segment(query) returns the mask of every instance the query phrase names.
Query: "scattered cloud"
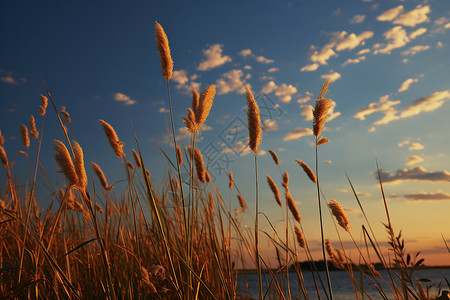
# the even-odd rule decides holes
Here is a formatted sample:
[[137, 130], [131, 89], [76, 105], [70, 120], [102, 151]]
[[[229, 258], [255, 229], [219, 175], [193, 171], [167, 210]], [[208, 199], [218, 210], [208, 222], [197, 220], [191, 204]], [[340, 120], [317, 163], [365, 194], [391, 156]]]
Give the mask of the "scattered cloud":
[[357, 196], [360, 197], [368, 197], [373, 196], [371, 193], [361, 192], [356, 192]]
[[420, 52], [428, 50], [431, 47], [428, 45], [416, 45], [405, 51], [401, 52], [402, 55], [414, 55]]
[[329, 73], [325, 74], [322, 75], [321, 78], [326, 79], [330, 78], [331, 83], [332, 82], [336, 82], [335, 81], [341, 78], [341, 74], [337, 72], [333, 72], [333, 70], [332, 69]]
[[411, 117], [419, 114], [423, 112], [428, 112], [433, 111], [439, 108], [444, 104], [445, 100], [450, 99], [450, 90], [443, 91], [435, 92], [428, 96], [422, 97], [414, 101], [414, 103], [410, 106], [401, 112], [400, 117], [403, 118]]
[[389, 101], [389, 95], [384, 96], [380, 97], [379, 102], [373, 102], [355, 114], [354, 117], [361, 120], [365, 120], [365, 117], [372, 114], [376, 112], [381, 112], [385, 115], [382, 119], [373, 123], [375, 125], [386, 124], [398, 118], [397, 116], [396, 118], [397, 110], [393, 107], [400, 104], [401, 100], [393, 101]]
[[385, 183], [398, 183], [404, 181], [419, 181], [440, 182], [438, 181], [448, 182], [450, 179], [450, 173], [446, 171], [439, 171], [435, 172], [431, 171], [427, 171], [425, 168], [418, 166], [420, 167], [415, 167], [411, 169], [400, 169], [396, 170], [392, 175], [386, 170], [380, 170], [381, 180]]
[[[226, 148], [221, 151], [221, 153], [235, 153], [239, 156], [245, 156], [249, 154], [253, 153], [253, 152], [248, 145], [248, 143], [243, 143], [242, 141], [238, 141], [233, 148]], [[265, 155], [267, 152], [264, 150], [260, 149], [259, 151], [258, 149], [258, 155], [261, 156]]]
[[366, 16], [364, 15], [356, 15], [350, 20], [350, 24], [356, 24], [364, 22]]
[[307, 128], [297, 128], [290, 132], [283, 137], [283, 141], [287, 141], [299, 139], [302, 137], [306, 136], [313, 135], [313, 131], [311, 129]]
[[384, 33], [383, 35], [385, 39], [389, 41], [385, 46], [384, 48], [379, 47], [381, 48], [375, 50], [373, 53], [376, 54], [380, 53], [385, 54], [390, 54], [391, 51], [398, 48], [404, 47], [410, 40], [404, 28], [400, 26], [395, 26]]
[[403, 5], [400, 5], [396, 7], [388, 10], [384, 12], [376, 18], [376, 20], [381, 21], [391, 21], [395, 19], [399, 14], [403, 12], [404, 8]]
[[314, 64], [307, 65], [301, 68], [300, 70], [301, 72], [310, 71], [316, 71], [318, 69], [319, 65], [318, 63], [312, 63]]
[[400, 142], [396, 145], [401, 148], [402, 147], [405, 145], [409, 144], [411, 142], [407, 140]]
[[369, 53], [370, 53], [371, 50], [367, 48], [365, 49], [363, 49], [357, 52], [357, 54], [358, 56], [363, 55]]
[[443, 17], [440, 18], [434, 21], [435, 24], [439, 26], [449, 22], [449, 20], [447, 18]]
[[249, 65], [245, 65], [244, 68], [244, 70], [252, 70], [252, 67]]
[[297, 100], [297, 103], [305, 103], [311, 100], [311, 99], [313, 95], [313, 94], [308, 91], [306, 92], [305, 93], [303, 97], [300, 96], [302, 95], [298, 95], [301, 97]]
[[368, 39], [373, 37], [374, 33], [370, 31], [365, 31], [358, 35], [356, 35], [352, 33], [343, 39], [337, 44], [336, 49], [338, 51], [347, 50], [351, 50], [361, 45], [365, 44], [364, 40]]
[[263, 130], [266, 131], [278, 131], [279, 129], [277, 123], [276, 125], [276, 120], [265, 119], [263, 126]]
[[222, 50], [223, 46], [222, 44], [215, 44], [210, 47], [210, 48], [202, 50], [203, 54], [204, 54], [205, 58], [199, 65], [196, 70], [205, 71], [210, 70], [217, 67], [221, 66], [226, 63], [232, 61], [232, 59], [228, 56], [224, 56], [222, 55], [223, 49]]
[[438, 41], [436, 45], [436, 48], [441, 49], [439, 48], [443, 48], [443, 43], [440, 41]]
[[342, 67], [343, 67], [348, 64], [354, 64], [359, 63], [367, 58], [365, 56], [361, 56], [359, 57], [358, 57], [354, 59], [350, 59], [350, 58], [345, 61], [342, 65]]
[[[325, 65], [327, 64], [327, 60], [328, 60], [332, 57], [337, 55], [333, 49], [329, 48], [323, 48], [320, 52], [318, 51], [314, 51], [312, 55], [311, 54], [310, 59], [312, 62], [319, 63]], [[303, 67], [304, 68], [308, 66]]]
[[332, 161], [330, 160], [325, 160], [324, 163], [326, 165], [331, 165], [332, 163]]
[[246, 81], [242, 78], [244, 74], [243, 74], [242, 70], [236, 69], [234, 69], [230, 71], [225, 73], [216, 81], [217, 89], [219, 95], [228, 93], [234, 91], [235, 91], [240, 94], [246, 93], [245, 92], [245, 87]]
[[450, 194], [446, 193], [443, 192], [439, 190], [438, 192], [434, 193], [421, 192], [415, 193], [404, 194], [404, 197], [409, 200], [416, 201], [423, 201], [442, 200], [450, 200]]
[[161, 107], [159, 110], [160, 113], [167, 113], [170, 111], [164, 107]]
[[427, 29], [425, 28], [420, 28], [409, 34], [410, 39], [414, 39], [419, 36], [422, 35], [427, 32]]
[[409, 150], [423, 150], [424, 148], [425, 147], [421, 144], [417, 142], [413, 143], [412, 143], [408, 149]]
[[305, 117], [304, 121], [312, 121], [313, 119], [313, 111], [314, 107], [311, 105], [302, 105], [304, 104], [300, 105], [301, 111], [301, 115]]
[[270, 73], [274, 72], [279, 71], [279, 68], [271, 68], [269, 69], [268, 70], [269, 74]]
[[412, 83], [418, 82], [418, 78], [414, 79], [410, 78], [406, 80], [401, 84], [401, 86], [398, 90], [399, 94], [401, 92], [407, 91]]
[[346, 193], [350, 192], [346, 189], [337, 189], [338, 192]]
[[16, 76], [13, 72], [0, 69], [0, 74], [1, 74], [0, 78], [0, 82], [2, 82], [8, 84], [16, 85], [27, 82], [26, 78], [22, 77]]
[[406, 166], [410, 166], [423, 161], [424, 159], [422, 157], [415, 155], [413, 155], [411, 156], [407, 158], [406, 158], [405, 162]]
[[273, 92], [275, 93], [275, 94], [280, 100], [281, 101], [285, 103], [289, 103], [292, 99], [292, 94], [293, 96], [297, 92], [297, 88], [292, 85], [291, 84], [287, 85], [283, 83], [279, 86], [273, 81], [269, 81], [269, 82], [265, 84], [260, 93], [269, 94]]
[[186, 70], [174, 70], [172, 80], [177, 83], [176, 88], [185, 92], [190, 92], [192, 88], [199, 90], [201, 84], [197, 82], [193, 81], [193, 80], [197, 79], [198, 75], [194, 74], [189, 78]]
[[253, 53], [251, 49], [243, 49], [245, 50], [241, 50], [239, 53], [240, 56], [244, 57], [244, 58], [249, 56], [257, 60], [258, 62], [266, 64], [271, 63], [275, 62], [274, 61], [273, 59], [268, 59], [262, 56], [258, 56], [254, 54]]
[[426, 22], [429, 22], [429, 19], [427, 15], [431, 12], [430, 6], [428, 5], [424, 6], [420, 5], [417, 5], [416, 8], [397, 17], [393, 22], [395, 24], [399, 24], [405, 26], [414, 27], [419, 24]]
[[126, 105], [132, 105], [138, 102], [135, 100], [133, 100], [128, 96], [122, 93], [119, 92], [114, 94], [113, 99], [116, 101], [124, 103]]

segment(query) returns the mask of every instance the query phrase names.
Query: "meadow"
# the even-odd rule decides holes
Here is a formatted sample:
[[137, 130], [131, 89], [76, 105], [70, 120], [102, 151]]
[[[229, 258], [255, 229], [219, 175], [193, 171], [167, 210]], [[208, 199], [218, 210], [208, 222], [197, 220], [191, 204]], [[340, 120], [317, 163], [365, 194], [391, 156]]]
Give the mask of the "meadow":
[[[200, 92], [192, 90], [192, 104], [183, 120], [192, 138], [189, 146], [178, 145], [172, 112], [170, 81], [173, 75], [173, 65], [168, 39], [161, 25], [155, 23], [156, 44], [160, 55], [162, 75], [167, 83], [171, 122], [172, 154], [160, 150], [168, 166], [166, 170], [153, 170], [145, 165], [145, 153], [140, 151], [139, 138], [133, 131], [135, 147], [123, 143], [109, 120], [98, 120], [104, 132], [105, 151], [113, 151], [123, 166], [123, 175], [128, 187], [120, 197], [112, 193], [114, 185], [109, 183], [100, 166], [108, 162], [85, 162], [82, 145], [72, 139], [66, 126], [72, 122], [66, 109], [58, 109], [58, 100], [51, 97], [51, 88], [45, 85], [35, 117], [31, 116], [28, 126], [22, 125], [20, 129], [23, 146], [29, 149], [31, 143], [36, 143], [38, 152], [19, 151], [29, 161], [29, 180], [20, 180], [8, 158], [8, 144], [0, 134], [0, 157], [7, 180], [0, 186], [0, 299], [249, 299], [249, 278], [236, 267], [255, 270], [258, 299], [339, 299], [333, 295], [331, 267], [347, 271], [356, 299], [436, 299], [442, 290], [432, 290], [427, 281], [415, 280], [414, 273], [424, 263], [419, 253], [407, 253], [401, 230], [393, 228], [380, 176], [379, 187], [383, 195], [386, 237], [376, 237], [362, 204], [350, 181], [354, 196], [365, 219], [363, 227], [351, 229], [351, 223], [341, 205], [334, 199], [325, 199], [321, 189], [318, 159], [321, 147], [328, 147], [330, 142], [322, 133], [332, 101], [325, 98], [331, 83], [328, 78], [319, 91], [313, 112], [314, 118], [312, 126], [315, 149], [315, 165], [311, 167], [301, 160], [295, 160], [309, 181], [314, 183], [317, 194], [318, 213], [321, 229], [322, 261], [314, 261], [303, 228], [301, 214], [289, 190], [289, 174], [281, 169], [277, 153], [269, 149], [275, 171], [280, 173], [282, 181], [279, 185], [268, 175], [260, 176], [269, 170], [258, 170], [258, 148], [263, 137], [259, 109], [252, 92], [248, 87], [242, 101], [247, 103], [249, 146], [254, 155], [256, 207], [248, 207], [244, 198], [236, 188], [232, 171], [228, 172], [228, 190], [219, 191], [211, 179], [202, 153], [196, 146], [198, 134], [212, 109], [216, 91], [214, 84]], [[285, 209], [284, 231], [259, 229], [259, 219], [265, 217], [259, 209], [259, 189], [266, 183], [273, 193], [273, 205]], [[35, 192], [38, 172], [46, 174], [39, 161], [43, 155], [53, 155], [59, 168], [59, 181], [52, 184], [51, 205], [43, 207]], [[334, 229], [340, 236], [352, 239], [358, 257], [350, 256], [341, 239], [331, 241], [324, 236], [323, 214], [331, 214], [335, 221]], [[45, 126], [59, 126], [66, 140], [54, 140], [54, 153], [40, 153]], [[269, 239], [277, 258], [278, 266], [274, 269], [260, 252], [260, 238]], [[152, 174], [167, 174], [161, 187], [152, 183]], [[57, 113], [59, 124], [45, 124], [45, 118], [49, 113]], [[365, 243], [359, 244], [352, 235], [361, 230]], [[238, 217], [243, 214], [250, 215], [253, 222], [246, 224]], [[307, 268], [295, 263], [307, 257]], [[239, 203], [240, 210], [231, 210], [232, 201]], [[313, 285], [305, 285], [305, 274], [312, 279]], [[389, 244], [389, 252], [381, 250], [385, 244]]]

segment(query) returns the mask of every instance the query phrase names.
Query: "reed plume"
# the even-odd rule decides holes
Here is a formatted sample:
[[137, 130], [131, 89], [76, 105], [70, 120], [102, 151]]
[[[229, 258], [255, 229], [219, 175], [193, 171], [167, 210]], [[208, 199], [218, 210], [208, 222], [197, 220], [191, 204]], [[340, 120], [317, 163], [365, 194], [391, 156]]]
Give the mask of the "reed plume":
[[252, 151], [257, 155], [258, 147], [261, 141], [262, 130], [261, 125], [260, 116], [260, 112], [256, 101], [252, 93], [248, 87], [246, 87], [247, 108], [248, 108], [247, 114], [248, 118], [249, 138], [249, 146]]
[[286, 190], [289, 182], [289, 176], [286, 170], [283, 175], [283, 180], [282, 185]]
[[8, 161], [5, 149], [4, 148], [1, 144], [0, 146], [0, 160], [1, 160], [3, 165], [6, 167], [8, 167]]
[[173, 74], [173, 61], [170, 52], [169, 44], [168, 39], [163, 28], [159, 23], [155, 21], [155, 31], [156, 41], [160, 58], [161, 70], [162, 68], [162, 74], [166, 81], [168, 81], [172, 78]]
[[211, 183], [211, 179], [210, 174], [208, 170], [206, 170], [205, 173], [205, 179], [207, 183]]
[[214, 97], [216, 93], [216, 89], [214, 83], [203, 90], [200, 96], [200, 97], [197, 109], [193, 107], [195, 114], [195, 119], [198, 127], [200, 128], [201, 126], [205, 121], [208, 116], [213, 103]]
[[280, 193], [277, 186], [276, 185], [273, 179], [267, 174], [266, 175], [268, 184], [274, 195], [274, 197], [277, 203], [281, 208], [282, 204], [280, 196]]
[[183, 117], [184, 122], [189, 132], [194, 133], [197, 131], [198, 127], [198, 125], [195, 119], [195, 115], [194, 111], [190, 108], [188, 108], [188, 115], [187, 117]]
[[329, 109], [330, 109], [332, 101], [331, 99], [324, 99], [323, 97], [328, 91], [328, 86], [330, 82], [330, 78], [329, 77], [322, 86], [319, 97], [317, 99], [313, 113], [313, 132], [316, 137], [319, 137], [326, 122]]
[[316, 183], [317, 181], [316, 177], [314, 173], [310, 167], [305, 163], [303, 161], [296, 159], [294, 160], [299, 164], [310, 179], [313, 183]]
[[80, 145], [75, 141], [73, 141], [74, 160], [74, 164], [75, 170], [77, 174], [78, 180], [78, 186], [83, 189], [86, 189], [87, 187], [88, 182], [84, 164], [84, 158], [83, 151]]
[[40, 112], [41, 116], [45, 116], [46, 112], [46, 109], [48, 105], [48, 98], [45, 96], [41, 94], [40, 93], [40, 97], [42, 105], [40, 106], [39, 107]]
[[335, 199], [331, 199], [328, 205], [336, 219], [341, 227], [348, 232], [350, 232], [349, 231], [351, 227], [349, 224], [349, 220], [346, 215], [343, 208], [342, 207]]
[[268, 150], [268, 151], [272, 157], [273, 160], [276, 165], [279, 165], [279, 159], [277, 155], [273, 150], [269, 149]]
[[78, 176], [71, 158], [69, 153], [64, 143], [58, 140], [52, 140], [55, 144], [55, 150], [56, 152], [55, 156], [55, 160], [62, 170], [68, 181], [70, 186], [74, 185], [78, 185]]
[[32, 115], [31, 115], [29, 120], [30, 132], [29, 132], [32, 137], [36, 139], [38, 138], [39, 133], [36, 127], [35, 120], [34, 116]]
[[25, 147], [29, 148], [30, 144], [29, 136], [28, 132], [28, 128], [25, 125], [21, 124], [20, 127], [20, 133], [22, 142]]
[[199, 180], [203, 183], [205, 183], [206, 179], [206, 177], [204, 163], [202, 155], [199, 149], [197, 148], [195, 148], [194, 153], [194, 158], [197, 172], [197, 176]]
[[300, 247], [305, 248], [306, 244], [305, 238], [302, 230], [296, 225], [294, 229], [296, 235], [297, 241]]
[[331, 241], [328, 239], [326, 239], [325, 243], [325, 247], [328, 254], [332, 263], [333, 263], [336, 268], [340, 269], [344, 269], [344, 262], [342, 253], [341, 253], [335, 250], [331, 244]]
[[92, 166], [103, 188], [107, 191], [109, 191], [115, 186], [113, 185], [108, 185], [108, 183], [103, 171], [102, 170], [96, 163], [92, 162], [91, 161], [91, 166]]
[[17, 151], [18, 153], [26, 157], [28, 157], [28, 154], [24, 151]]
[[132, 162], [127, 162], [128, 169], [129, 168], [132, 172], [134, 169], [134, 164], [133, 166]]
[[229, 181], [229, 189], [232, 189], [234, 185], [234, 180], [232, 171], [229, 171], [228, 175]]
[[141, 168], [141, 162], [139, 156], [135, 150], [133, 149], [132, 148], [132, 153], [137, 167], [140, 168]]
[[176, 150], [177, 160], [179, 165], [182, 165], [183, 163], [182, 154], [180, 146], [177, 146]]
[[64, 116], [64, 121], [62, 122], [67, 123], [71, 123], [71, 121], [70, 114], [66, 111], [66, 107], [64, 106], [62, 106], [61, 109], [60, 114]]
[[196, 111], [198, 109], [199, 103], [199, 96], [200, 98], [199, 94], [196, 89], [192, 88], [192, 107], [193, 111]]
[[237, 195], [237, 196], [239, 203], [242, 212], [245, 212], [247, 207], [246, 203], [242, 195], [240, 194]]
[[122, 141], [120, 141], [115, 131], [112, 126], [103, 120], [100, 119], [99, 121], [102, 126], [105, 133], [108, 139], [110, 145], [117, 157], [120, 158], [124, 156], [123, 148], [124, 144]]
[[289, 191], [289, 189], [286, 189], [286, 198], [287, 204], [295, 220], [299, 223], [301, 223], [301, 217], [296, 205], [295, 204], [294, 200]]
[[319, 146], [325, 144], [329, 142], [329, 139], [328, 139], [324, 137], [320, 137], [320, 138], [317, 142], [317, 146]]
[[4, 137], [1, 132], [1, 129], [0, 131], [0, 146], [4, 145], [4, 141], [5, 141]]

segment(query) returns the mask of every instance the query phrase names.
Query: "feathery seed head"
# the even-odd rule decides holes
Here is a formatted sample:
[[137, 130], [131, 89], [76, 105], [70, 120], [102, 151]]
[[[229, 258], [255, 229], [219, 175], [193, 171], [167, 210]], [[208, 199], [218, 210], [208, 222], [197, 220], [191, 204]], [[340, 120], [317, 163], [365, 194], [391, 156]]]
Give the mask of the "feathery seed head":
[[159, 23], [155, 21], [155, 31], [156, 41], [160, 58], [160, 62], [162, 70], [162, 74], [164, 78], [168, 81], [172, 78], [173, 74], [173, 61], [170, 52], [169, 44], [167, 36], [163, 28]]
[[0, 160], [1, 160], [3, 165], [6, 167], [8, 166], [8, 161], [5, 149], [4, 148], [1, 144], [0, 146]]
[[228, 175], [229, 181], [229, 188], [232, 189], [234, 185], [234, 180], [232, 171], [229, 171]]
[[124, 143], [119, 140], [117, 135], [115, 131], [112, 126], [103, 120], [100, 119], [99, 121], [102, 126], [105, 133], [107, 137], [111, 147], [115, 153], [118, 158], [120, 158], [125, 155], [124, 154], [123, 149]]
[[325, 144], [329, 142], [329, 139], [328, 139], [324, 137], [320, 137], [320, 138], [317, 142], [317, 146], [319, 146]]
[[296, 225], [295, 228], [294, 228], [297, 240], [298, 243], [300, 247], [305, 248], [306, 244], [305, 238], [303, 233], [301, 229]]
[[247, 207], [246, 203], [242, 195], [240, 194], [237, 195], [237, 196], [239, 203], [242, 212], [245, 212]]
[[332, 101], [331, 99], [324, 99], [323, 96], [328, 92], [328, 88], [330, 81], [329, 77], [322, 86], [319, 96], [317, 99], [313, 113], [313, 132], [316, 137], [319, 137], [326, 122], [329, 109], [330, 109]]
[[270, 149], [268, 149], [268, 151], [272, 157], [272, 158], [276, 165], [279, 165], [279, 161], [278, 157], [274, 151]]
[[4, 141], [5, 141], [4, 137], [1, 132], [1, 129], [0, 131], [0, 146], [4, 145]]
[[96, 163], [92, 162], [91, 161], [91, 166], [92, 166], [103, 188], [108, 191], [112, 189], [115, 186], [113, 185], [108, 185], [107, 180], [101, 168]]
[[289, 176], [286, 170], [283, 174], [283, 180], [282, 185], [286, 190], [289, 182]]
[[35, 122], [35, 119], [33, 115], [31, 115], [29, 120], [30, 132], [29, 132], [32, 137], [36, 139], [38, 138], [39, 132], [37, 130]]
[[260, 112], [256, 101], [252, 93], [248, 87], [246, 87], [247, 108], [248, 108], [247, 114], [248, 118], [249, 138], [249, 146], [252, 151], [257, 155], [258, 147], [261, 141], [262, 130], [261, 125], [260, 116]]
[[80, 145], [75, 141], [73, 141], [74, 160], [74, 164], [75, 170], [77, 174], [78, 180], [78, 186], [84, 190], [87, 186], [88, 182], [84, 164], [84, 158], [83, 151]]
[[205, 121], [208, 116], [213, 103], [214, 97], [216, 93], [216, 89], [214, 83], [203, 90], [200, 96], [199, 102], [198, 104], [198, 108], [196, 109], [193, 107], [195, 114], [195, 119], [198, 127], [200, 127]]
[[55, 144], [55, 152], [56, 150], [55, 159], [56, 161], [62, 170], [64, 174], [69, 182], [69, 185], [78, 185], [78, 176], [71, 158], [69, 153], [64, 143], [58, 140], [52, 140]]
[[288, 189], [286, 192], [286, 198], [287, 204], [295, 220], [299, 223], [301, 223], [301, 217], [296, 205], [295, 206], [295, 202], [290, 193]]
[[342, 207], [335, 199], [331, 199], [328, 205], [339, 224], [342, 228], [348, 232], [350, 232], [349, 231], [351, 227], [349, 224], [349, 220], [346, 215], [343, 208]]
[[294, 160], [299, 164], [310, 179], [313, 183], [316, 183], [317, 180], [315, 175], [314, 173], [308, 165], [302, 161], [297, 159]]
[[136, 166], [139, 168], [141, 168], [141, 162], [139, 156], [135, 150], [133, 149], [132, 148], [132, 153], [135, 160]]
[[210, 174], [208, 170], [206, 170], [205, 173], [205, 179], [207, 183], [211, 183], [211, 179]]
[[198, 127], [198, 125], [195, 118], [195, 114], [193, 110], [190, 108], [188, 108], [188, 115], [187, 117], [183, 117], [184, 122], [189, 132], [194, 133], [197, 131]]
[[267, 174], [266, 175], [268, 184], [274, 195], [274, 197], [277, 203], [281, 208], [282, 204], [280, 196], [280, 193], [277, 186], [276, 185], [273, 179]]
[[199, 149], [197, 148], [195, 148], [194, 153], [194, 158], [197, 171], [197, 176], [199, 180], [203, 183], [205, 183], [206, 179], [205, 169], [202, 155]]
[[192, 107], [193, 111], [197, 111], [199, 104], [199, 96], [200, 98], [198, 91], [194, 88], [192, 88]]
[[29, 148], [30, 144], [29, 136], [28, 132], [28, 128], [25, 125], [21, 124], [20, 127], [20, 133], [22, 142], [25, 147]]
[[177, 146], [176, 150], [177, 160], [178, 164], [181, 165], [183, 164], [182, 155], [181, 149], [180, 146]]

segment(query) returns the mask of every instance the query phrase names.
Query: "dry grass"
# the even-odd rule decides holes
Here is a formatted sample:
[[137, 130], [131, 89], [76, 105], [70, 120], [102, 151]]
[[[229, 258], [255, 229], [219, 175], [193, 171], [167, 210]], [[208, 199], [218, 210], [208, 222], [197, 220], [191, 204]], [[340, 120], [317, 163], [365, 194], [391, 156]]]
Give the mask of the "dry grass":
[[[192, 91], [192, 107], [185, 118], [187, 128], [192, 133], [191, 144], [182, 159], [182, 149], [176, 145], [175, 131], [173, 130], [175, 159], [163, 153], [168, 165], [177, 165], [175, 170], [169, 167], [167, 170], [150, 170], [145, 167], [145, 153], [140, 152], [139, 139], [136, 137], [136, 149], [127, 149], [120, 141], [113, 127], [101, 119], [100, 121], [112, 150], [124, 166], [122, 177], [126, 189], [115, 191], [117, 184], [108, 184], [106, 176], [96, 163], [91, 162], [91, 172], [86, 172], [82, 147], [76, 141], [70, 142], [69, 133], [60, 120], [61, 127], [67, 139], [64, 141], [55, 140], [55, 159], [62, 172], [58, 181], [49, 185], [48, 197], [51, 199], [49, 207], [41, 207], [42, 199], [38, 199], [35, 192], [40, 155], [52, 155], [51, 153], [40, 153], [42, 134], [39, 136], [35, 123], [41, 124], [44, 133], [44, 120], [49, 99], [57, 114], [71, 120], [65, 109], [58, 113], [53, 100], [47, 90], [48, 97], [41, 95], [40, 116], [36, 121], [33, 116], [29, 119], [30, 135], [37, 140], [30, 141], [25, 124], [20, 127], [23, 144], [30, 148], [30, 142], [38, 144], [38, 154], [24, 152], [27, 160], [33, 161], [36, 173], [24, 182], [20, 177], [10, 175], [18, 173], [8, 161], [3, 138], [0, 131], [0, 158], [7, 176], [7, 183], [0, 183], [0, 295], [2, 299], [236, 299], [250, 295], [237, 289], [238, 271], [235, 263], [240, 262], [245, 269], [250, 259], [259, 272], [259, 298], [287, 299], [301, 297], [307, 299], [314, 294], [322, 299], [334, 299], [328, 275], [328, 287], [323, 283], [303, 232], [300, 213], [289, 190], [289, 173], [281, 173], [280, 162], [275, 152], [268, 150], [280, 172], [286, 200], [285, 238], [272, 226], [273, 232], [258, 230], [258, 179], [257, 154], [262, 137], [258, 105], [248, 88], [247, 97], [250, 147], [255, 155], [256, 206], [255, 221], [248, 224], [241, 223], [243, 214], [251, 215], [231, 171], [228, 174], [230, 201], [228, 208], [203, 162], [202, 154], [196, 146], [196, 133], [206, 119], [212, 106], [215, 93], [215, 85], [208, 86], [200, 95], [194, 90]], [[355, 196], [367, 223], [362, 227], [361, 233], [367, 243], [360, 245], [354, 241], [349, 222], [341, 205], [333, 199], [327, 204], [338, 223], [349, 234], [358, 251], [357, 261], [347, 255], [344, 245], [340, 239], [340, 249], [332, 247], [330, 239], [322, 242], [323, 250], [334, 265], [348, 272], [355, 290], [355, 299], [370, 298], [361, 280], [356, 280], [354, 271], [359, 271], [376, 288], [382, 299], [432, 299], [427, 287], [414, 280], [413, 271], [424, 261], [407, 253], [401, 233], [395, 235], [391, 224], [387, 204], [383, 195], [387, 221], [386, 227], [390, 247], [390, 257], [383, 253], [356, 193], [349, 180]], [[327, 93], [330, 83], [329, 79], [322, 86], [314, 111], [313, 128], [316, 142], [316, 174], [303, 161], [297, 160], [311, 181], [317, 184], [319, 212], [321, 203], [317, 157], [317, 147], [330, 141], [320, 136], [326, 120], [331, 100], [322, 98]], [[290, 295], [288, 263], [301, 260], [297, 247], [302, 248], [310, 265], [316, 289], [306, 290], [302, 271], [297, 264], [293, 265], [299, 288], [299, 295]], [[173, 61], [163, 28], [157, 22], [155, 26], [163, 76], [169, 82], [172, 76]], [[266, 260], [258, 251], [258, 235], [264, 232], [276, 253], [279, 265], [276, 270], [267, 269]], [[386, 279], [373, 267], [373, 262], [366, 253], [376, 253], [376, 259], [387, 271]], [[273, 179], [266, 173], [268, 184], [279, 206], [281, 206], [280, 193]], [[156, 187], [151, 180], [150, 171], [168, 175], [162, 184]], [[262, 291], [261, 274], [264, 268], [268, 272], [269, 287]], [[237, 197], [241, 211], [231, 212], [231, 197], [234, 192]], [[136, 165], [126, 161], [125, 152], [131, 151]], [[181, 165], [188, 173], [186, 178], [181, 177]], [[289, 243], [289, 236], [296, 239], [297, 243]], [[289, 209], [296, 223], [294, 224], [288, 214]], [[92, 175], [95, 172], [102, 189]], [[277, 277], [278, 272], [287, 276]], [[248, 227], [255, 229], [254, 235]]]

